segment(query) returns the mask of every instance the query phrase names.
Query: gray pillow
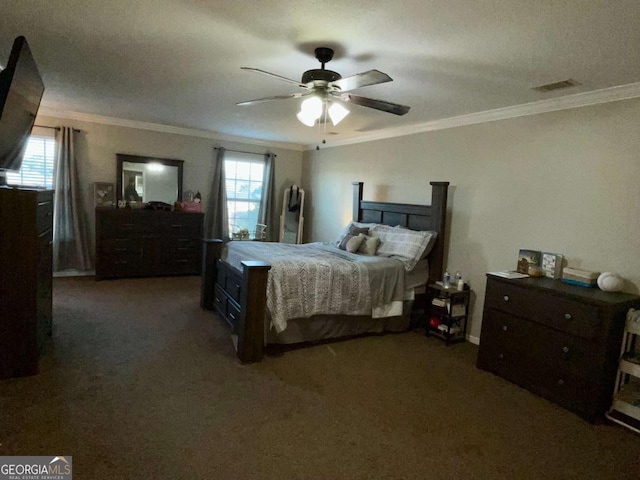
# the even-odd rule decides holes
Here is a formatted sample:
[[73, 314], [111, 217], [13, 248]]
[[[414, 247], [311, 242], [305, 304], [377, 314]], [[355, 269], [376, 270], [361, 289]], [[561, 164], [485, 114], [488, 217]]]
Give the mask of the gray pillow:
[[347, 245], [349, 241], [353, 238], [354, 238], [354, 235], [350, 234], [348, 234], [344, 236], [338, 245], [338, 249], [339, 248], [343, 250], [347, 250]]
[[[345, 235], [349, 234], [352, 227], [361, 228], [365, 228], [369, 229], [377, 224], [373, 223], [349, 222], [342, 230], [334, 242], [335, 245], [338, 246], [342, 240]], [[359, 232], [357, 233], [364, 233], [368, 234], [368, 232]]]
[[369, 235], [369, 228], [367, 227], [359, 227], [355, 225], [352, 224], [349, 229], [348, 234], [348, 235], [357, 236], [362, 233], [362, 234]]

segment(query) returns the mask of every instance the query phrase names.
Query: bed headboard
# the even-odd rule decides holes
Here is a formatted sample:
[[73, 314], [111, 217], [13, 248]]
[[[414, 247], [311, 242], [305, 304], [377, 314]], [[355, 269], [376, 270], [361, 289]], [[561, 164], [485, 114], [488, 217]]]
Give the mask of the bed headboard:
[[377, 223], [394, 226], [399, 225], [415, 230], [429, 230], [438, 232], [436, 241], [429, 255], [429, 284], [441, 279], [443, 274], [446, 225], [447, 195], [449, 182], [430, 182], [432, 189], [431, 205], [400, 204], [398, 203], [363, 201], [363, 182], [353, 182], [353, 220], [358, 222]]

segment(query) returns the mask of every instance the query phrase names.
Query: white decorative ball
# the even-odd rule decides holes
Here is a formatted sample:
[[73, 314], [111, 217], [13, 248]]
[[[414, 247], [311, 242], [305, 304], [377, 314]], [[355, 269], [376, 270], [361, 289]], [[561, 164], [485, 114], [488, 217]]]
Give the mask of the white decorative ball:
[[624, 285], [624, 281], [618, 274], [611, 272], [604, 272], [599, 275], [597, 282], [598, 286], [602, 291], [613, 292], [621, 291]]

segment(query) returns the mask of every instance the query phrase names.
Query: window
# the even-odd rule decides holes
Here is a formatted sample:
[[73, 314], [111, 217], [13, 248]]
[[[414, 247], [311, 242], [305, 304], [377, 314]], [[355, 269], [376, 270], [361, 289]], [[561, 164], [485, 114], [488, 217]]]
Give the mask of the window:
[[227, 152], [225, 160], [225, 171], [229, 228], [230, 234], [241, 229], [247, 229], [252, 235], [257, 225], [263, 186], [264, 161], [247, 157], [235, 152]]
[[55, 140], [53, 137], [37, 135], [31, 135], [26, 148], [21, 167], [19, 171], [6, 171], [7, 184], [15, 185], [53, 189], [53, 178], [55, 147]]

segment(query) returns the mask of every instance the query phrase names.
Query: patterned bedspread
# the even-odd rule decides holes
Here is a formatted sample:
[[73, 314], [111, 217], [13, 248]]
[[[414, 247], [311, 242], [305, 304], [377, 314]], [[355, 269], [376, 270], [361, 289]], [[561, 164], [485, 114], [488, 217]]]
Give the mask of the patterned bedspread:
[[267, 295], [267, 306], [274, 326], [279, 333], [286, 328], [288, 319], [306, 318], [319, 314], [371, 315], [372, 308], [403, 299], [404, 289], [404, 269], [402, 263], [395, 259], [354, 254], [341, 250], [329, 243], [290, 244], [263, 242], [235, 241], [227, 243], [222, 257], [233, 267], [242, 271], [241, 260], [267, 261], [272, 266], [268, 276]]

